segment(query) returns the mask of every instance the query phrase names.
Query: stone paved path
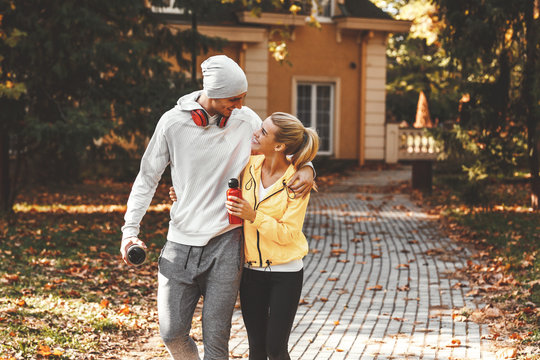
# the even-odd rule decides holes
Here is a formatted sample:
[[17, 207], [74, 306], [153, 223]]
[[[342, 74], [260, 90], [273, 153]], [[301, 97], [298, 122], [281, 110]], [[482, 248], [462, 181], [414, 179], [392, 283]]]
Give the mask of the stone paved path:
[[[377, 193], [377, 189], [410, 179], [410, 168], [406, 167], [400, 170], [384, 171], [366, 171], [354, 174], [335, 185], [329, 191], [312, 196], [305, 223], [305, 233], [309, 239], [311, 252], [305, 259], [305, 273], [303, 293], [303, 305], [299, 307], [290, 341], [291, 358], [308, 360], [317, 359], [495, 359], [494, 355], [484, 348], [489, 344], [481, 337], [488, 329], [472, 322], [453, 321], [453, 312], [464, 307], [475, 310], [479, 305], [466, 295], [469, 289], [451, 276], [454, 271], [465, 264], [470, 254], [467, 250], [439, 233], [437, 222], [413, 203], [408, 195]], [[233, 355], [240, 357], [248, 355], [248, 346], [240, 311], [234, 313], [230, 348]], [[370, 193], [356, 192], [368, 189]]]

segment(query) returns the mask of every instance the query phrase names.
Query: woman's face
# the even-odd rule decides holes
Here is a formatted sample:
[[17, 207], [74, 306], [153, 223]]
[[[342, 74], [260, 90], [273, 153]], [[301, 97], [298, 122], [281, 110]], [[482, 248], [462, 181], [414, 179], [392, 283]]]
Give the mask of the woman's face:
[[251, 150], [258, 153], [263, 154], [269, 154], [273, 153], [280, 144], [275, 141], [275, 135], [278, 129], [276, 125], [272, 121], [269, 116], [263, 122], [260, 129], [256, 130], [253, 135], [251, 141]]

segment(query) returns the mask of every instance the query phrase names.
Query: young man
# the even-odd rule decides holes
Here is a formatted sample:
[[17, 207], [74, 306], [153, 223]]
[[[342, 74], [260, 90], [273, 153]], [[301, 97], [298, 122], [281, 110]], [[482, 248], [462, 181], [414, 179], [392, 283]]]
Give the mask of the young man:
[[[253, 132], [261, 126], [261, 119], [251, 109], [242, 106], [247, 90], [247, 81], [244, 72], [234, 61], [222, 54], [210, 58], [201, 63], [204, 89], [181, 97], [176, 106], [161, 117], [141, 161], [140, 171], [133, 185], [127, 205], [121, 250], [125, 262], [126, 250], [133, 244], [145, 245], [138, 238], [140, 223], [152, 199], [163, 171], [170, 163], [172, 180], [178, 199], [173, 205], [167, 240], [160, 254], [158, 281], [158, 309], [161, 337], [174, 360], [199, 360], [197, 347], [189, 335], [194, 311], [201, 294], [204, 298], [202, 317], [204, 359], [227, 359], [232, 314], [237, 296], [243, 264], [243, 242], [241, 225], [229, 225], [225, 203], [228, 180], [239, 176], [250, 157], [250, 142]], [[305, 167], [297, 172], [289, 184], [297, 194], [304, 195], [312, 189], [314, 175], [311, 167]]]

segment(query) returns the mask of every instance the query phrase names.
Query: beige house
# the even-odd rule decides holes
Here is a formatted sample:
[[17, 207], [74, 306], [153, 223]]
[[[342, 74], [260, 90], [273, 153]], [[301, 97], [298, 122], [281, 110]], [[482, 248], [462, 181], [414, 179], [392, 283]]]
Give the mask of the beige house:
[[[246, 103], [263, 118], [276, 111], [291, 112], [307, 125], [317, 128], [321, 139], [320, 155], [327, 155], [337, 159], [355, 159], [361, 164], [370, 160], [384, 160], [387, 149], [385, 107], [386, 63], [386, 43], [389, 32], [408, 32], [411, 22], [395, 20], [368, 0], [321, 0], [322, 14], [318, 18], [321, 29], [308, 25], [309, 16], [287, 13], [263, 12], [259, 18], [248, 12], [221, 13], [215, 20], [200, 18], [198, 29], [202, 34], [224, 38], [228, 41], [223, 53], [236, 60], [244, 69], [248, 77], [249, 87]], [[287, 42], [290, 65], [277, 62], [269, 51], [273, 30], [285, 27], [289, 30], [291, 37]], [[174, 0], [170, 0], [170, 6], [152, 9], [163, 16], [163, 21], [170, 27], [184, 30], [191, 27], [182, 10], [173, 7]], [[200, 61], [213, 53], [204, 56]]]

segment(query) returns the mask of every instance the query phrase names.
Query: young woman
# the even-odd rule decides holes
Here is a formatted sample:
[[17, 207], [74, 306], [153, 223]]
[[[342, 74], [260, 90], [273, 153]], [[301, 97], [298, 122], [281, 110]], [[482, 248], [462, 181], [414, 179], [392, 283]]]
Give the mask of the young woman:
[[304, 127], [302, 123], [293, 116], [285, 113], [274, 113], [264, 121], [260, 129], [256, 131], [252, 139], [252, 150], [262, 155], [252, 156], [243, 173], [242, 180], [242, 199], [233, 198], [225, 203], [229, 213], [244, 219], [245, 253], [245, 265], [240, 288], [241, 309], [248, 334], [250, 353], [249, 360], [273, 360], [290, 359], [288, 352], [288, 341], [301, 294], [303, 278], [303, 265], [302, 258], [308, 253], [308, 243], [302, 231], [304, 219], [309, 197], [299, 198], [285, 185], [296, 170], [314, 158], [318, 149], [319, 140], [315, 131]]
[[[305, 214], [310, 195], [303, 197], [297, 196], [286, 184], [295, 171], [314, 158], [318, 149], [319, 141], [318, 135], [313, 129], [305, 128], [299, 120], [290, 114], [277, 112], [263, 121], [261, 128], [254, 133], [251, 144], [252, 151], [259, 154], [251, 157], [242, 174], [242, 199], [233, 196], [225, 203], [229, 213], [244, 219], [245, 255], [245, 262], [240, 289], [241, 309], [248, 335], [250, 360], [282, 360], [290, 359], [288, 352], [288, 341], [301, 294], [303, 278], [303, 258], [308, 252], [308, 243], [302, 231]], [[171, 198], [175, 199], [174, 193]]]

